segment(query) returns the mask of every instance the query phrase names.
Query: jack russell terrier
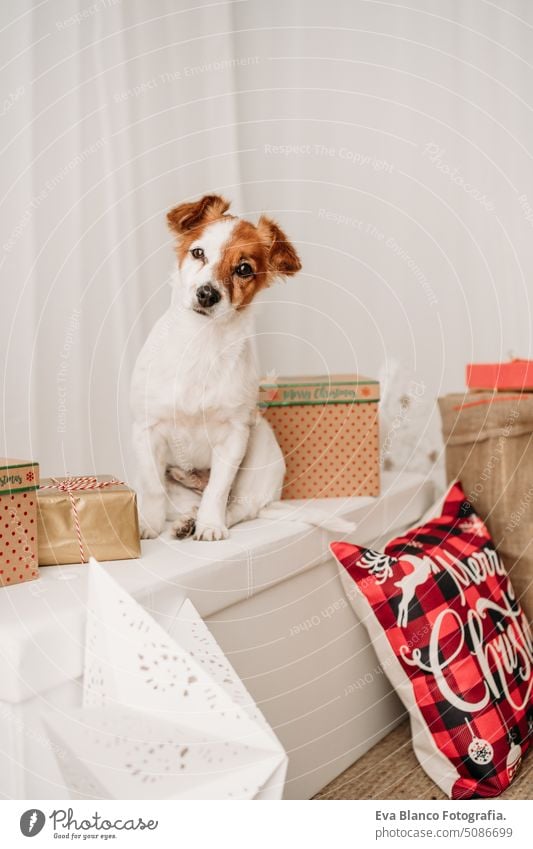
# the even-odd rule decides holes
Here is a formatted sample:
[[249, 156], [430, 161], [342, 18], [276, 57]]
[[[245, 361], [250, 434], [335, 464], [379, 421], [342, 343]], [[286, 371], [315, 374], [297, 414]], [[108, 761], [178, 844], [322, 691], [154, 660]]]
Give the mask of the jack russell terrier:
[[278, 278], [292, 276], [301, 269], [300, 257], [277, 223], [262, 215], [256, 225], [227, 213], [230, 204], [218, 195], [207, 195], [197, 201], [181, 204], [167, 213], [168, 224], [177, 238], [177, 268], [173, 278], [171, 306], [156, 323], [138, 357], [132, 379], [133, 442], [136, 457], [141, 537], [154, 538], [162, 532], [168, 519], [172, 522], [172, 535], [181, 539], [191, 536], [198, 540], [213, 541], [228, 538], [228, 527], [260, 515], [266, 518], [291, 518], [343, 532], [354, 526], [307, 504], [298, 510], [284, 502], [278, 504], [285, 471], [284, 459], [271, 428], [257, 410], [258, 380], [252, 351], [253, 321], [249, 306], [257, 293]]

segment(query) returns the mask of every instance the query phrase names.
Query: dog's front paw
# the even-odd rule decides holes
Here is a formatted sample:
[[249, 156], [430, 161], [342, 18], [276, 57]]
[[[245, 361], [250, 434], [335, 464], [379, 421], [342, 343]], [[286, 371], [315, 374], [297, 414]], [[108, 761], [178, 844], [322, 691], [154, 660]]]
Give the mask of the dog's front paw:
[[194, 540], [209, 541], [217, 541], [229, 538], [229, 533], [228, 528], [223, 525], [209, 524], [199, 523], [197, 520], [194, 536]]
[[196, 520], [194, 515], [180, 515], [177, 520], [174, 521], [171, 528], [171, 536], [172, 536], [178, 539], [186, 539], [194, 534]]

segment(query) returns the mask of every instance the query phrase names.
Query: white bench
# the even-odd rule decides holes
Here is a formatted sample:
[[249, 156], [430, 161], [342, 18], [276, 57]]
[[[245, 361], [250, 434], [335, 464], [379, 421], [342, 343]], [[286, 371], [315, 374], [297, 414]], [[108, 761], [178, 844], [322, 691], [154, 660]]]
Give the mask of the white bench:
[[[336, 535], [297, 522], [257, 520], [234, 527], [229, 540], [216, 543], [180, 542], [164, 538], [143, 542], [143, 558], [106, 564], [112, 575], [164, 625], [170, 622], [184, 595], [191, 598], [290, 755], [286, 798], [308, 798], [368, 750], [400, 720], [402, 709], [380, 669], [364, 628], [358, 622], [346, 600], [328, 544]], [[0, 796], [4, 798], [64, 799], [67, 794], [40, 719], [43, 713], [79, 704], [83, 658], [86, 588], [86, 571], [84, 566], [42, 567], [40, 580], [0, 590]], [[380, 498], [326, 499], [320, 506], [359, 523], [352, 541], [367, 545], [390, 536], [417, 520], [433, 501], [433, 484], [418, 475], [385, 476]]]

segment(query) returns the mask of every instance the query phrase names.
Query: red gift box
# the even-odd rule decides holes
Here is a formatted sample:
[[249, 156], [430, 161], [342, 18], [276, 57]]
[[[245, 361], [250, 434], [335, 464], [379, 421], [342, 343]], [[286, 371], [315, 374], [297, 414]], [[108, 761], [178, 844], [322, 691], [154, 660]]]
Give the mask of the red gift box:
[[533, 361], [522, 359], [514, 359], [510, 362], [490, 364], [468, 364], [466, 370], [466, 382], [469, 389], [476, 390], [523, 391], [533, 391]]

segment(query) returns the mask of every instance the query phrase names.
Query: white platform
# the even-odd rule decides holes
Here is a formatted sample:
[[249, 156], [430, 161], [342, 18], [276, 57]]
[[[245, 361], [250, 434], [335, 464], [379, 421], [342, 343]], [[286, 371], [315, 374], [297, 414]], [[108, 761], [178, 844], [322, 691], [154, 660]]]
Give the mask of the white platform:
[[[384, 736], [402, 715], [400, 705], [380, 670], [364, 628], [359, 624], [346, 601], [328, 546], [334, 535], [298, 522], [258, 520], [235, 527], [229, 540], [217, 543], [180, 542], [163, 538], [144, 542], [141, 560], [108, 563], [109, 572], [164, 624], [170, 622], [184, 595], [191, 598], [289, 753], [287, 798], [308, 798]], [[86, 574], [83, 566], [43, 567], [40, 580], [0, 590], [0, 798], [66, 798], [66, 792], [40, 721], [42, 713], [78, 703], [82, 670]], [[378, 498], [326, 499], [320, 505], [359, 524], [352, 541], [367, 545], [416, 521], [433, 501], [433, 484], [418, 476], [408, 475], [398, 478], [384, 476], [382, 495]]]

